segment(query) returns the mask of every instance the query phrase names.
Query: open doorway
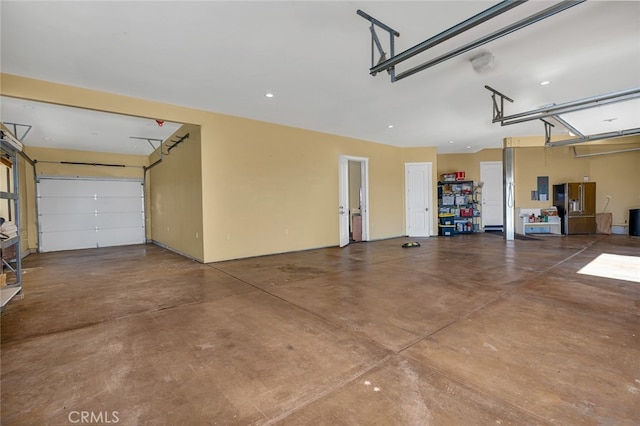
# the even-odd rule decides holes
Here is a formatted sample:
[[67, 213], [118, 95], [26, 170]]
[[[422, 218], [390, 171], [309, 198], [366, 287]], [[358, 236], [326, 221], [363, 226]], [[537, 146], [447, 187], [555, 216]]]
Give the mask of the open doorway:
[[340, 247], [344, 247], [351, 242], [364, 241], [369, 241], [368, 184], [368, 159], [364, 158], [341, 155], [339, 161], [339, 211]]

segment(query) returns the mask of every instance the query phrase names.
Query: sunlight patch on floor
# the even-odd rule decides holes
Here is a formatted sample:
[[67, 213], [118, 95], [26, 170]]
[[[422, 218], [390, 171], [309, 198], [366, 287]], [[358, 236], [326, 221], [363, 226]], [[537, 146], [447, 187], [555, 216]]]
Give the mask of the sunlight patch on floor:
[[636, 256], [629, 256], [603, 253], [578, 271], [578, 273], [583, 274], [614, 279], [638, 282], [640, 283], [640, 257]]

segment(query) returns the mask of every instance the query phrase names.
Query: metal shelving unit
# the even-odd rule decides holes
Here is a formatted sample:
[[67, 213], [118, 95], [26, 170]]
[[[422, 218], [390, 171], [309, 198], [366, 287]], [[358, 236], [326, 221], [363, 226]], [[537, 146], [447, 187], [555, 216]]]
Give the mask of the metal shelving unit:
[[[7, 285], [0, 288], [1, 304], [1, 310], [15, 297], [22, 295], [22, 274], [21, 255], [20, 230], [20, 221], [18, 175], [18, 156], [21, 150], [21, 144], [12, 139], [3, 129], [0, 133], [0, 155], [11, 162], [12, 180], [12, 187], [9, 192], [0, 192], [0, 200], [8, 200], [10, 204], [13, 221], [17, 228], [18, 235], [11, 238], [0, 241], [0, 246], [2, 250], [2, 259], [0, 263], [0, 273], [7, 273]], [[5, 257], [5, 254], [9, 248], [14, 248], [15, 256]]]
[[455, 234], [462, 234], [482, 232], [480, 201], [480, 194], [481, 188], [478, 182], [463, 180], [465, 181], [456, 181], [438, 182], [438, 198], [440, 230], [445, 229], [450, 229]]

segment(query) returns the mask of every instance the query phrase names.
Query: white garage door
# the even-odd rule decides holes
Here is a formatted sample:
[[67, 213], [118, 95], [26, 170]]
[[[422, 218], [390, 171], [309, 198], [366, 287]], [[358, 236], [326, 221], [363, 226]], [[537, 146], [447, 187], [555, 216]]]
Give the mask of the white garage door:
[[77, 178], [47, 178], [41, 177], [37, 185], [38, 199], [38, 218], [41, 252], [102, 247], [135, 244], [145, 243], [144, 214], [144, 193], [142, 180], [128, 180]]

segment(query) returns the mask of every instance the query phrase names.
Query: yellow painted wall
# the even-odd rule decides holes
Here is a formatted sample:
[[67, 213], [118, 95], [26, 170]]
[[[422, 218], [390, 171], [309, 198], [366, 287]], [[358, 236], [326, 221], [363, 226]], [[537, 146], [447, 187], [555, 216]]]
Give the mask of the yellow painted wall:
[[369, 158], [369, 192], [370, 232], [372, 240], [402, 235], [403, 213], [402, 201], [403, 173], [399, 148], [305, 130], [234, 117], [212, 115], [210, 122], [204, 123], [202, 128], [203, 190], [205, 249], [209, 261], [337, 245], [339, 240], [338, 205], [338, 164], [340, 155], [346, 155]]
[[[143, 166], [148, 164], [147, 156], [137, 155], [128, 155], [83, 151], [57, 149], [25, 146], [23, 151], [36, 162], [37, 176], [75, 176], [88, 177], [108, 177], [142, 179], [144, 174]], [[97, 166], [89, 165], [61, 164], [61, 162], [93, 163], [110, 164], [126, 167]]]
[[464, 171], [466, 180], [480, 181], [480, 162], [497, 161], [502, 161], [502, 148], [499, 149], [485, 149], [475, 153], [455, 154], [442, 154], [438, 155], [438, 166], [437, 175], [439, 176], [443, 174], [458, 171]]
[[[369, 158], [370, 190], [370, 232], [371, 240], [404, 235], [404, 201], [403, 150], [395, 147], [171, 105], [15, 76], [1, 74], [0, 90], [3, 95], [97, 110], [201, 125], [201, 148], [200, 165], [202, 172], [202, 253], [185, 251], [188, 255], [206, 262], [317, 247], [338, 245], [338, 159], [341, 154]], [[182, 206], [186, 209], [200, 208], [196, 206]], [[427, 157], [414, 161], [430, 161]], [[152, 219], [151, 230], [156, 230]]]
[[[629, 217], [629, 208], [640, 208], [640, 151], [581, 158], [574, 158], [573, 148], [567, 146], [553, 148], [541, 147], [515, 148], [515, 207], [540, 208], [552, 206], [554, 201], [531, 201], [531, 191], [537, 189], [537, 176], [549, 176], [549, 185], [567, 182], [581, 182], [586, 175], [591, 182], [596, 182], [596, 213], [603, 213], [607, 202], [606, 195], [612, 196], [605, 212], [613, 213], [613, 225], [625, 225]], [[612, 151], [640, 147], [640, 138], [636, 136], [637, 143], [620, 144], [613, 140], [594, 146], [577, 146], [578, 154]]]
[[[435, 148], [401, 148], [246, 119], [3, 74], [0, 89], [3, 95], [111, 112], [200, 125], [200, 156], [195, 144], [177, 149], [172, 161], [152, 169], [149, 202], [153, 207], [150, 230], [154, 239], [190, 256], [208, 262], [326, 246], [338, 245], [338, 161], [340, 154], [369, 158], [369, 207], [371, 240], [405, 235], [404, 162], [432, 162], [435, 198], [438, 173], [466, 168], [468, 178], [479, 180], [479, 161], [501, 161], [501, 150], [488, 150], [469, 156], [438, 157]], [[616, 178], [621, 169], [613, 159], [573, 160], [562, 148], [550, 153], [540, 148], [517, 148], [516, 163], [517, 202], [523, 201], [538, 175], [550, 175], [551, 182], [579, 178], [590, 173], [593, 179], [638, 182], [637, 154], [624, 158], [623, 178]], [[631, 204], [638, 204], [637, 187], [626, 189], [621, 201], [613, 194], [614, 223], [624, 220], [622, 211]], [[189, 193], [178, 203], [171, 204], [166, 201], [167, 194], [176, 193], [171, 181], [196, 183], [198, 166], [201, 171], [201, 188], [187, 184]], [[37, 171], [47, 174], [91, 175], [95, 170], [72, 166], [74, 171], [56, 170], [57, 166], [41, 164]], [[96, 153], [90, 153], [90, 160], [82, 160], [84, 153], [46, 153], [49, 160], [96, 161]], [[182, 230], [185, 237], [171, 233], [171, 223], [185, 216], [194, 222]], [[33, 159], [45, 158], [41, 152], [28, 150]], [[143, 158], [139, 164], [146, 164], [149, 159]], [[104, 157], [98, 162], [112, 162]], [[599, 198], [598, 208], [604, 207]]]
[[[202, 221], [202, 184], [200, 127], [195, 125], [184, 125], [169, 138], [163, 149], [164, 153], [162, 161], [147, 171], [147, 190], [146, 197], [149, 207], [148, 235], [154, 241], [200, 261], [204, 261]], [[170, 151], [167, 149], [178, 136], [186, 136], [190, 136]], [[159, 159], [157, 151], [149, 157], [150, 163]]]

